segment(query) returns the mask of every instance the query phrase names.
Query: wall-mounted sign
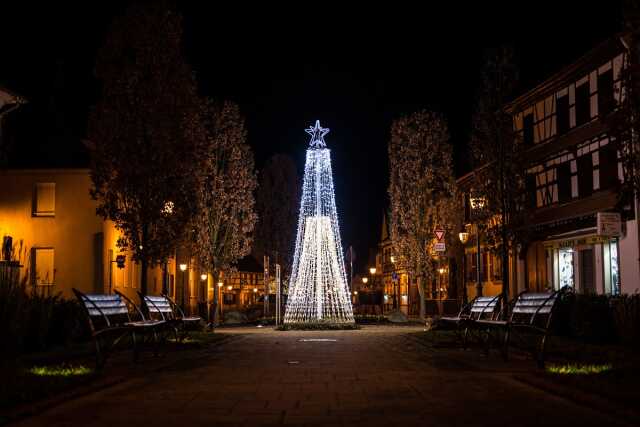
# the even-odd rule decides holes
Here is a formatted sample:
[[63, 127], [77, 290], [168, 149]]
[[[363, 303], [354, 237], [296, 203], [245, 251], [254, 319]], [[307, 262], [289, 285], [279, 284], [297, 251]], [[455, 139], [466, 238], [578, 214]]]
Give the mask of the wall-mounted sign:
[[597, 234], [602, 236], [617, 237], [621, 236], [621, 217], [620, 213], [602, 212], [597, 212]]
[[434, 244], [434, 250], [437, 252], [445, 252], [446, 250], [446, 246], [444, 242], [438, 242]]
[[544, 243], [545, 249], [553, 249], [572, 248], [577, 249], [581, 247], [589, 247], [594, 244], [602, 244], [610, 240], [605, 236], [598, 236], [592, 235], [590, 236], [578, 237], [570, 239], [549, 241]]

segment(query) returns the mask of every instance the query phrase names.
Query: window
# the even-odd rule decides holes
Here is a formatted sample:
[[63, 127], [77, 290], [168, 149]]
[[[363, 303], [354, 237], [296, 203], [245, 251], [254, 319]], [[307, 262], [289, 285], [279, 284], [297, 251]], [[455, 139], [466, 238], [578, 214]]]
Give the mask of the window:
[[599, 149], [599, 184], [601, 189], [605, 189], [613, 187], [618, 184], [618, 166], [617, 151], [613, 144], [609, 143]]
[[527, 206], [530, 208], [536, 208], [537, 204], [536, 175], [534, 174], [527, 174], [525, 178], [525, 186], [527, 201]]
[[560, 203], [564, 203], [570, 201], [572, 197], [571, 188], [571, 170], [569, 161], [559, 165], [557, 169], [557, 173], [558, 197]]
[[564, 134], [568, 131], [570, 126], [569, 115], [569, 98], [566, 94], [565, 96], [557, 98], [556, 102], [557, 114], [557, 134], [560, 135]]
[[603, 73], [598, 76], [598, 113], [600, 117], [605, 116], [613, 110], [615, 101], [614, 97], [613, 72], [611, 69]]
[[55, 284], [54, 253], [54, 248], [32, 248], [32, 283], [39, 286], [49, 286]]
[[583, 197], [591, 195], [593, 191], [593, 163], [592, 156], [590, 153], [577, 158], [577, 162], [578, 180], [578, 188], [579, 196]]
[[532, 113], [524, 116], [523, 121], [523, 141], [525, 145], [532, 145], [534, 142], [534, 117]]
[[224, 304], [233, 305], [235, 304], [235, 299], [236, 295], [232, 293], [224, 293], [223, 296], [224, 296], [223, 301], [224, 299]]
[[575, 106], [576, 122], [576, 126], [582, 125], [586, 123], [590, 120], [590, 93], [589, 84], [588, 82], [576, 87], [575, 92]]
[[55, 216], [55, 183], [36, 183], [34, 190], [33, 205], [33, 216]]

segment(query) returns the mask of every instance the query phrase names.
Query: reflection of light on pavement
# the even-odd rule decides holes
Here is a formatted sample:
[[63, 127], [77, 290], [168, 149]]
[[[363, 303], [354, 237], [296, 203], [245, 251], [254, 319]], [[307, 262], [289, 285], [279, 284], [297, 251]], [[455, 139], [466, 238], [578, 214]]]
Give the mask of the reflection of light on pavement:
[[300, 342], [334, 342], [338, 341], [336, 339], [322, 338], [314, 338], [310, 339], [303, 339], [297, 340]]

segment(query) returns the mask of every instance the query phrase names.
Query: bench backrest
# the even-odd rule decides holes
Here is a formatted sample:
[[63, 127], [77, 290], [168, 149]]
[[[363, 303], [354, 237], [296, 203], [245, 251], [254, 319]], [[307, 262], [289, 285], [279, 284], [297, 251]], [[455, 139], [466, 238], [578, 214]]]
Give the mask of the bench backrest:
[[89, 321], [92, 331], [96, 331], [106, 327], [110, 327], [123, 322], [130, 321], [129, 310], [127, 305], [120, 295], [116, 294], [112, 295], [102, 294], [84, 294], [74, 289], [77, 299], [81, 302]]
[[486, 296], [476, 297], [472, 302], [470, 310], [470, 317], [475, 320], [480, 319], [484, 319], [488, 318], [492, 320], [496, 318], [499, 312], [500, 306], [501, 295], [497, 295], [495, 296]]
[[539, 293], [523, 292], [517, 297], [512, 308], [511, 315], [511, 323], [526, 323], [532, 325], [537, 325], [546, 328], [549, 326], [553, 312], [560, 295], [558, 290], [553, 292]]
[[140, 296], [146, 306], [150, 316], [166, 320], [174, 319], [175, 315], [174, 310], [170, 301], [166, 296], [156, 296], [148, 295], [144, 296]]

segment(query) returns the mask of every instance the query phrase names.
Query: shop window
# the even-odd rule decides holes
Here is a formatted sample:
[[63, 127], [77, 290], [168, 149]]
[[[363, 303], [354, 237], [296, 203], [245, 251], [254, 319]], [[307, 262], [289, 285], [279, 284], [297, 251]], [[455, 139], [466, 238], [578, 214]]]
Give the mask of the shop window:
[[559, 252], [558, 270], [559, 272], [559, 287], [561, 288], [565, 286], [574, 287], [573, 255], [574, 255], [573, 249], [560, 249]]
[[590, 120], [590, 93], [589, 84], [588, 82], [576, 87], [575, 92], [575, 106], [576, 122], [576, 126], [582, 125], [586, 123]]
[[598, 76], [598, 113], [600, 117], [605, 116], [613, 110], [615, 101], [614, 97], [613, 72], [611, 69], [603, 73]]
[[34, 248], [32, 251], [32, 281], [35, 285], [42, 286], [49, 286], [55, 284], [54, 253], [54, 248]]
[[556, 102], [557, 120], [557, 134], [561, 135], [568, 132], [570, 126], [569, 113], [569, 98], [567, 94], [565, 96], [557, 98]]
[[34, 190], [33, 201], [33, 207], [32, 212], [33, 216], [55, 216], [55, 193], [56, 183], [36, 183]]

